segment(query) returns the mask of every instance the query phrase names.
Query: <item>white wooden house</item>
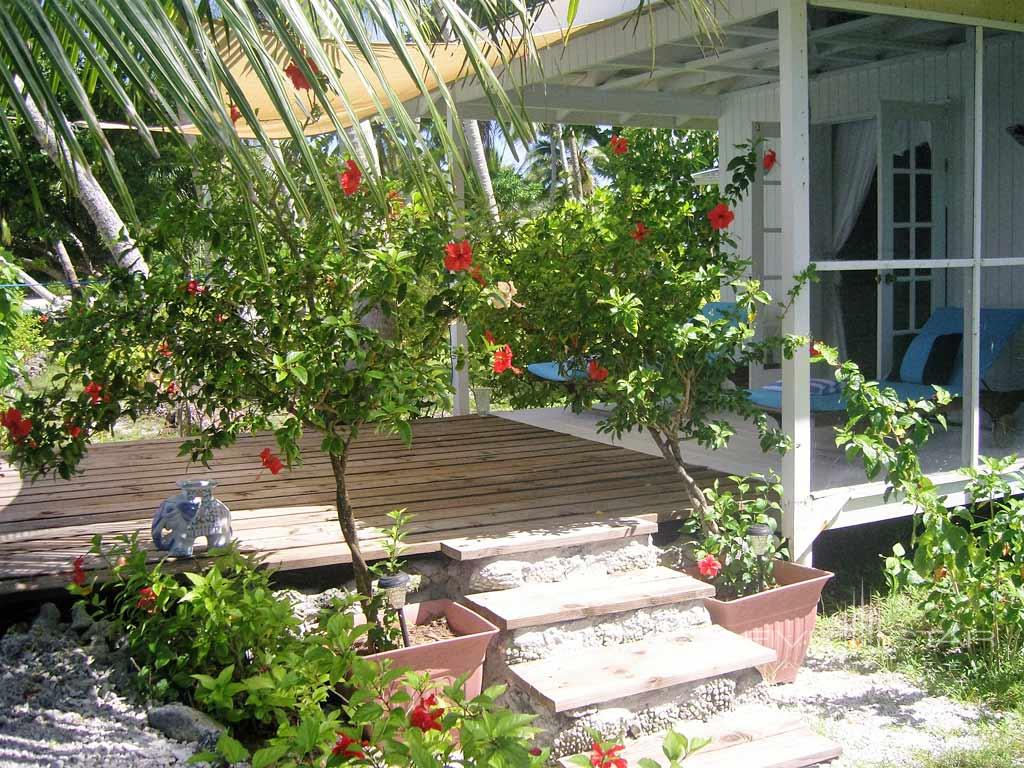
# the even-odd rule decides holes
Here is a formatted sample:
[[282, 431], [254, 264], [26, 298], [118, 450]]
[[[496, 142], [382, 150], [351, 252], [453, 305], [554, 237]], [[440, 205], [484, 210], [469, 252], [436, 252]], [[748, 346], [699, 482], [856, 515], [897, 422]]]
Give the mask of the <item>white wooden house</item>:
[[[922, 459], [926, 468], [955, 499], [964, 479], [955, 468], [977, 463], [979, 454], [1005, 453], [1024, 441], [1008, 416], [995, 431], [983, 411], [980, 390], [1024, 391], [1024, 334], [1017, 334], [990, 366], [982, 354], [981, 309], [1024, 308], [1024, 146], [1011, 133], [1024, 119], [1024, 2], [1001, 0], [719, 0], [715, 8], [723, 35], [712, 47], [695, 37], [692, 21], [672, 8], [656, 6], [634, 26], [621, 18], [635, 9], [635, 0], [583, 0], [569, 44], [547, 47], [526, 77], [523, 102], [535, 121], [718, 129], [724, 168], [738, 144], [760, 135], [778, 154], [778, 165], [762, 177], [737, 214], [734, 231], [743, 254], [774, 295], [783, 295], [797, 273], [813, 263], [823, 278], [781, 321], [785, 332], [826, 339], [879, 378], [896, 378], [906, 345], [938, 309], [951, 308], [962, 321], [963, 408], [947, 433], [937, 436]], [[781, 422], [797, 445], [779, 465], [786, 491], [784, 529], [798, 558], [809, 560], [811, 543], [820, 531], [908, 514], [900, 503], [884, 501], [880, 484], [871, 484], [835, 449], [830, 427], [814, 425], [809, 388], [811, 369], [806, 349], [774, 370], [751, 370], [751, 385], [782, 379]], [[734, 473], [769, 469], [773, 462], [740, 433], [726, 452], [688, 454], [696, 462]], [[483, 119], [495, 117], [479, 88], [470, 81], [455, 88], [461, 116]], [[537, 21], [541, 33], [563, 25], [566, 2], [556, 3]], [[510, 88], [522, 73], [504, 73]]]

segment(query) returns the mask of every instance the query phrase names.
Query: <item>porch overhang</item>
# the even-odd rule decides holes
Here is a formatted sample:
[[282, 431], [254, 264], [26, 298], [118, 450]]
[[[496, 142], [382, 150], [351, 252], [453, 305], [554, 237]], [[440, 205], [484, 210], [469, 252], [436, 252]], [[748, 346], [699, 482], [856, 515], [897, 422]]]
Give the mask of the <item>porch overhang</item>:
[[871, 14], [886, 14], [928, 19], [972, 26], [977, 25], [1014, 31], [1024, 31], [1024, 4], [1011, 2], [1007, 0], [810, 0], [808, 4]]

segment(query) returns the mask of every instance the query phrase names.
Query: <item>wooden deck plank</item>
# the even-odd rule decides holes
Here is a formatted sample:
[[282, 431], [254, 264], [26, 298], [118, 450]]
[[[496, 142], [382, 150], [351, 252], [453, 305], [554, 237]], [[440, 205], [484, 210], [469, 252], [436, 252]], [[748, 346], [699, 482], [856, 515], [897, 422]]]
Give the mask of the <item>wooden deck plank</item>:
[[[671, 468], [655, 457], [496, 417], [471, 416], [416, 421], [411, 448], [392, 435], [361, 434], [352, 450], [347, 474], [361, 537], [371, 557], [379, 557], [381, 530], [391, 509], [406, 507], [414, 516], [408, 539], [415, 552], [436, 552], [447, 539], [505, 536], [588, 517], [652, 515], [661, 520], [685, 515], [690, 505]], [[183, 477], [213, 477], [218, 480], [217, 494], [232, 508], [234, 526], [243, 549], [264, 555], [275, 568], [288, 569], [349, 562], [348, 552], [339, 538], [333, 503], [333, 479], [328, 461], [319, 452], [319, 438], [312, 434], [302, 437], [304, 464], [275, 476], [259, 469], [258, 454], [263, 447], [275, 447], [272, 434], [247, 436], [217, 455], [208, 469], [177, 456], [179, 440], [168, 439], [96, 445], [83, 463], [84, 473], [68, 481], [46, 478], [33, 483], [22, 480], [7, 464], [0, 463], [0, 594], [66, 583], [71, 558], [86, 551], [94, 533], [108, 537], [139, 532], [141, 542], [149, 542], [149, 520], [159, 502], [174, 492], [174, 482]], [[694, 470], [702, 485], [723, 477], [707, 469]], [[170, 567], [197, 567], [191, 560]]]

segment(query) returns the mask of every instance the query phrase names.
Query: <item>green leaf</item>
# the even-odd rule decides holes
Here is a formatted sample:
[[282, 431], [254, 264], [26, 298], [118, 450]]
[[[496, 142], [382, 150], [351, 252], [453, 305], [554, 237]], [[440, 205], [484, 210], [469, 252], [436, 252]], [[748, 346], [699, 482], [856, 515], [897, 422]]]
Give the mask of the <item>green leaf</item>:
[[249, 751], [238, 741], [225, 732], [219, 738], [216, 745], [217, 752], [230, 764], [246, 761], [250, 755]]
[[266, 768], [276, 763], [288, 753], [290, 748], [287, 743], [282, 743], [271, 745], [258, 750], [253, 754], [251, 763], [253, 768]]

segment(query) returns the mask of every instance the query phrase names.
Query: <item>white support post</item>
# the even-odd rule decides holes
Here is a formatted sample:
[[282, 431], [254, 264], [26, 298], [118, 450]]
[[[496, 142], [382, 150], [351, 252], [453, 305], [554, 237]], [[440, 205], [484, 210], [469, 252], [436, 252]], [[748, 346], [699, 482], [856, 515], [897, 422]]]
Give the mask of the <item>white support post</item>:
[[977, 466], [979, 456], [980, 426], [980, 330], [982, 259], [983, 173], [984, 29], [979, 26], [967, 30], [968, 47], [974, 54], [973, 104], [965, 104], [967, 131], [973, 151], [970, 195], [972, 215], [972, 257], [975, 264], [966, 271], [969, 284], [965, 286], [963, 365], [964, 377], [962, 432], [962, 461], [965, 466]]
[[[463, 416], [470, 414], [470, 401], [469, 394], [470, 388], [468, 364], [468, 331], [465, 321], [460, 318], [450, 324], [450, 347], [453, 396], [453, 416]], [[465, 180], [460, 163], [454, 158], [449, 158], [449, 166], [451, 174], [457, 214], [460, 218], [455, 229], [455, 237], [459, 240], [464, 234], [461, 218], [465, 205]], [[449, 132], [454, 136], [454, 120], [450, 113], [447, 118]]]
[[[783, 289], [787, 291], [796, 284], [796, 276], [810, 265], [809, 135], [810, 131], [808, 55], [807, 0], [781, 0], [779, 15], [781, 144]], [[784, 499], [783, 533], [789, 541], [790, 553], [794, 560], [807, 564], [811, 563], [811, 546], [818, 531], [809, 523], [810, 477], [812, 455], [809, 392], [809, 351], [806, 345], [800, 345], [791, 359], [783, 359], [782, 427], [795, 445], [783, 458], [782, 475]], [[788, 335], [809, 336], [809, 294], [806, 286], [795, 299], [783, 322], [783, 332]]]

